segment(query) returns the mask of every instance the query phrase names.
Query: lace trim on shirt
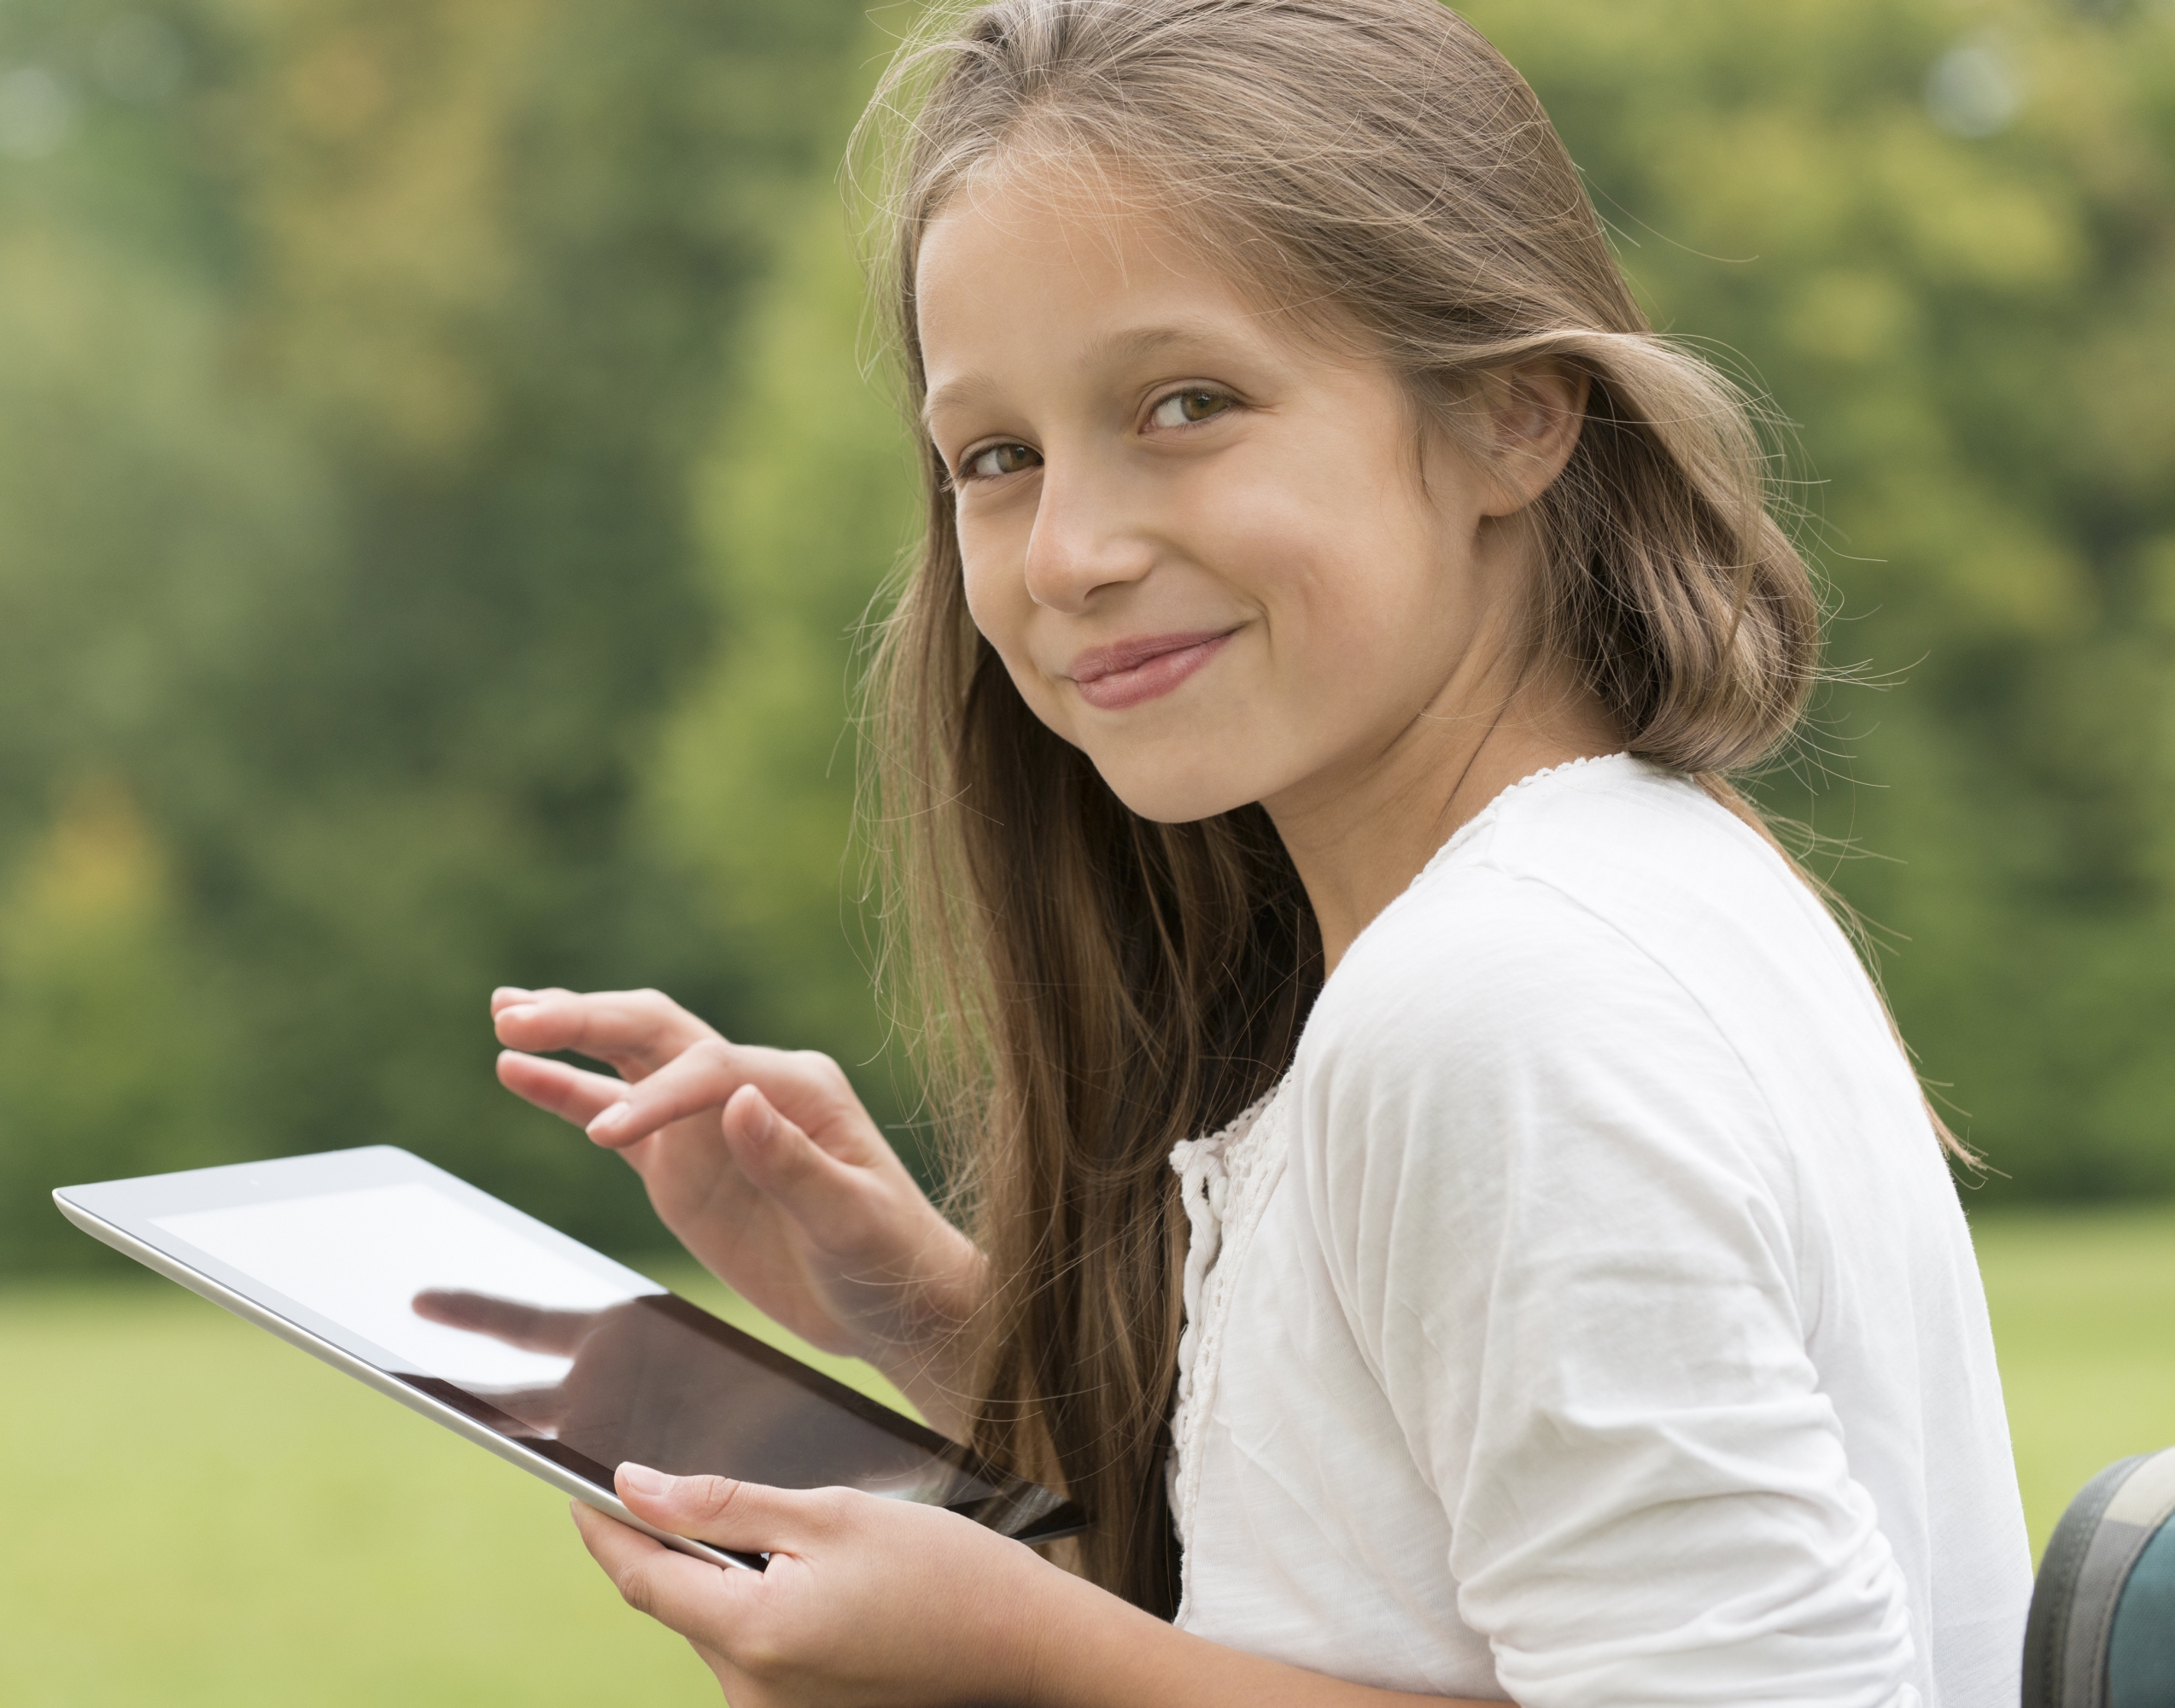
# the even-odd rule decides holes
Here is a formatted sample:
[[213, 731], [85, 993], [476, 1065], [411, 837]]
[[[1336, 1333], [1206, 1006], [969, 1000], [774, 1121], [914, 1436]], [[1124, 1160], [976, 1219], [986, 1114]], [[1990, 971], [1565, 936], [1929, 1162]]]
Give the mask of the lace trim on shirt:
[[1505, 803], [1513, 795], [1534, 784], [1592, 765], [1605, 765], [1631, 759], [1629, 753], [1621, 751], [1611, 754], [1582, 756], [1534, 772], [1506, 787], [1451, 836], [1416, 874], [1410, 887], [1418, 885], [1488, 823], [1491, 823]]
[[1283, 1169], [1286, 1154], [1284, 1091], [1289, 1076], [1218, 1132], [1178, 1142], [1171, 1155], [1190, 1225], [1183, 1287], [1184, 1322], [1178, 1352], [1178, 1377], [1167, 1477], [1172, 1514], [1181, 1547], [1181, 1616], [1190, 1591], [1190, 1553], [1200, 1472], [1199, 1436], [1213, 1407], [1231, 1283]]
[[[1190, 1594], [1190, 1549], [1200, 1475], [1200, 1435], [1213, 1408], [1231, 1286], [1260, 1217], [1283, 1171], [1287, 1150], [1287, 1076], [1267, 1094], [1215, 1133], [1178, 1142], [1172, 1154], [1190, 1226], [1183, 1285], [1184, 1321], [1178, 1352], [1178, 1378], [1166, 1472], [1172, 1514], [1181, 1547], [1181, 1619]], [[1495, 814], [1506, 798], [1529, 786], [1587, 765], [1626, 759], [1618, 754], [1582, 757], [1536, 771], [1504, 789], [1452, 837], [1413, 880], [1415, 886]]]

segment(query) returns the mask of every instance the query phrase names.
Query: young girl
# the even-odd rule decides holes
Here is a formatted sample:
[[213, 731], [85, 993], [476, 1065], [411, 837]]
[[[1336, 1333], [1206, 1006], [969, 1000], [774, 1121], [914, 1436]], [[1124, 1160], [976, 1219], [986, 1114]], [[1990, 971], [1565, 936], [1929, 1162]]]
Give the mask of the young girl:
[[[773, 1557], [764, 1574], [714, 1571], [577, 1506], [585, 1540], [629, 1600], [691, 1639], [738, 1708], [769, 1704], [1335, 1704], [1441, 1697], [1546, 1705], [2010, 1704], [2030, 1571], [1983, 1297], [1937, 1126], [1847, 940], [1726, 780], [1787, 738], [1814, 673], [1818, 606], [1805, 568], [1768, 512], [1761, 453], [1740, 398], [1636, 309], [1570, 162], [1531, 93], [1474, 31], [1432, 0], [1003, 0], [903, 55], [879, 102], [896, 127], [894, 308], [925, 452], [927, 536], [878, 661], [881, 822], [905, 839], [894, 875], [973, 1237], [924, 1200], [827, 1059], [731, 1044], [660, 996], [499, 992], [505, 1082], [629, 1157], [665, 1223], [719, 1276], [817, 1345], [870, 1357], [939, 1425], [1068, 1488], [1095, 1516], [1070, 1572], [941, 1510], [621, 1468], [623, 1496], [657, 1525]], [[567, 1049], [608, 1062], [614, 1079], [538, 1056]]]

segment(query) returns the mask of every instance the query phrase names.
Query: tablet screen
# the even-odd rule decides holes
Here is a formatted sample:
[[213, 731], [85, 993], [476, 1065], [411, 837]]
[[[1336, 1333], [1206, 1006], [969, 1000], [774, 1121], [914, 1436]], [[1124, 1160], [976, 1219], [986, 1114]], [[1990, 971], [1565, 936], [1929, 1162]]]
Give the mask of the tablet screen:
[[602, 1262], [594, 1270], [424, 1181], [412, 1181], [152, 1215], [151, 1225], [338, 1327], [387, 1372], [608, 1488], [612, 1467], [630, 1459], [675, 1474], [713, 1472], [792, 1489], [839, 1485], [944, 1506], [975, 1506], [997, 1490], [955, 1447], [665, 1292]]
[[432, 1290], [474, 1293], [523, 1301], [542, 1310], [599, 1311], [638, 1296], [634, 1289], [596, 1275], [426, 1184], [411, 1182], [153, 1217], [152, 1223], [403, 1360], [407, 1366], [487, 1395], [494, 1389], [548, 1386], [564, 1380], [572, 1365], [571, 1356], [520, 1348], [500, 1338], [436, 1323], [414, 1310], [416, 1296]]

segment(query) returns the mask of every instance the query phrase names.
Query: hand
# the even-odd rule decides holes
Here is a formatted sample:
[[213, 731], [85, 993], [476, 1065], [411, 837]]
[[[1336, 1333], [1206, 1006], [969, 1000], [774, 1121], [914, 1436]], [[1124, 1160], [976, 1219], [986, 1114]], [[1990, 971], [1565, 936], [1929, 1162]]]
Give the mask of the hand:
[[[594, 1141], [618, 1151], [640, 1173], [659, 1218], [703, 1265], [773, 1318], [821, 1349], [868, 1358], [892, 1375], [939, 1428], [956, 1424], [952, 1339], [980, 1301], [980, 1254], [927, 1200], [828, 1056], [732, 1044], [662, 994], [500, 990], [492, 997], [501, 1082], [521, 1097], [585, 1128]], [[526, 1052], [570, 1050], [609, 1063], [617, 1079]]]
[[1036, 1607], [1078, 1591], [1097, 1595], [1019, 1544], [944, 1510], [836, 1489], [792, 1492], [713, 1477], [668, 1477], [634, 1465], [621, 1465], [616, 1489], [632, 1512], [658, 1528], [736, 1550], [771, 1555], [764, 1572], [722, 1569], [681, 1554], [578, 1502], [571, 1509], [587, 1546], [629, 1604], [685, 1636], [715, 1674], [732, 1708], [853, 1708], [854, 1705], [1023, 1704], [1032, 1699], [1038, 1633], [1048, 1628]]
[[629, 1604], [684, 1635], [716, 1675], [733, 1708], [937, 1708], [937, 1705], [1006, 1705], [1006, 1708], [1500, 1708], [1501, 1705], [1425, 1698], [1372, 1689], [1240, 1652], [1182, 1631], [1046, 1563], [1025, 1547], [944, 1510], [833, 1489], [796, 1493], [712, 1477], [667, 1477], [634, 1465], [620, 1465], [615, 1488], [631, 1512], [661, 1530], [771, 1559], [763, 1573], [716, 1567], [671, 1550], [578, 1502], [572, 1510], [586, 1544]]

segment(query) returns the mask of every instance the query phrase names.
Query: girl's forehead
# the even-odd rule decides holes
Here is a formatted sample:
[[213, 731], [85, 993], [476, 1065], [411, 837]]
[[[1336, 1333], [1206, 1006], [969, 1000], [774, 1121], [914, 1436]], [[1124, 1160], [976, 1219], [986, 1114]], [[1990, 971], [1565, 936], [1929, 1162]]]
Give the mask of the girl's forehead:
[[998, 254], [1016, 267], [1079, 275], [1098, 284], [1219, 278], [1221, 270], [1210, 266], [1213, 238], [1197, 225], [1190, 229], [1167, 204], [1140, 188], [1106, 176], [1065, 169], [1046, 169], [1038, 161], [1021, 161], [1013, 170], [979, 172], [963, 182], [927, 224], [920, 243], [916, 271], [924, 285], [948, 278], [945, 263], [954, 256], [985, 266]]
[[997, 322], [1051, 321], [1085, 334], [1081, 316], [1120, 320], [1146, 315], [1206, 326], [1214, 322], [1227, 334], [1351, 354], [1365, 342], [1336, 306], [1319, 303], [1307, 315], [1292, 311], [1291, 293], [1232, 264], [1240, 245], [1211, 218], [1141, 182], [1104, 170], [1049, 166], [1034, 158], [1006, 170], [978, 173], [962, 184], [925, 225], [915, 258], [915, 297], [921, 342], [982, 341]]

